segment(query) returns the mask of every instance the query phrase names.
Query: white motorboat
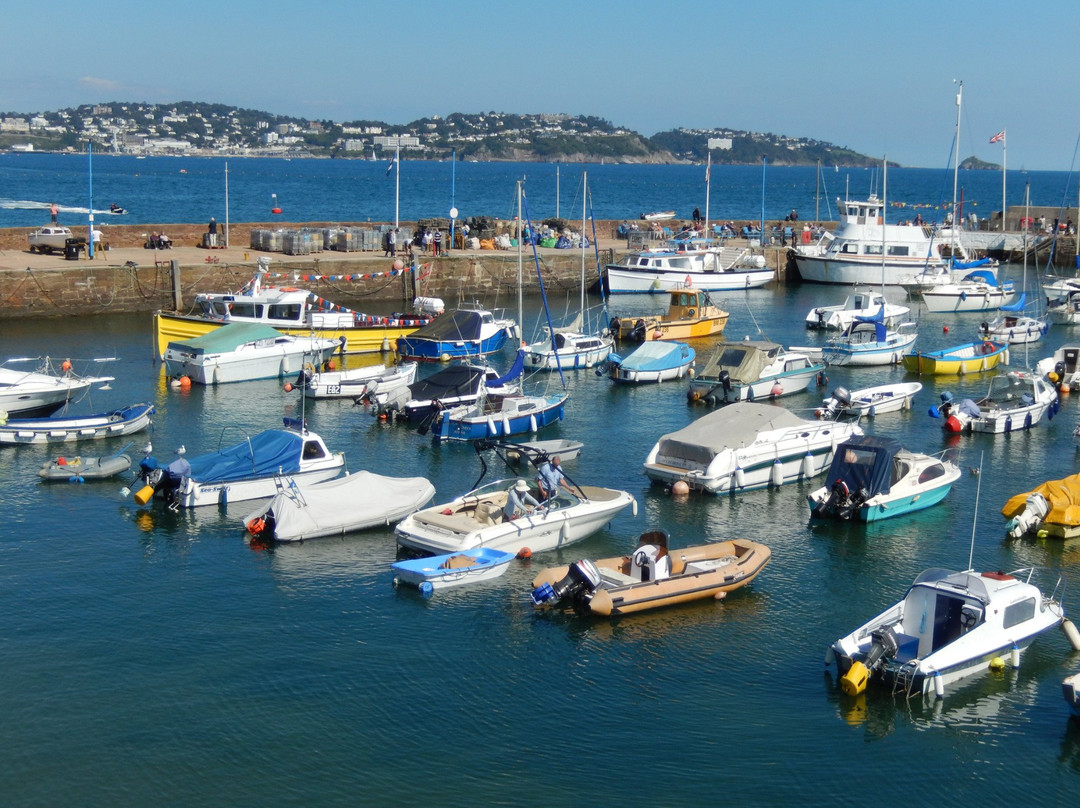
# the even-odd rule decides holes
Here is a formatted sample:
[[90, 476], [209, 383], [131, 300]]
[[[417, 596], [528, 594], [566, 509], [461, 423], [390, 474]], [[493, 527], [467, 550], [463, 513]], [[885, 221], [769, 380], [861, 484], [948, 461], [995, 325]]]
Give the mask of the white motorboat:
[[967, 274], [958, 280], [922, 287], [922, 297], [929, 312], [952, 312], [985, 311], [996, 309], [1009, 303], [1016, 296], [1012, 281], [999, 282], [992, 269], [978, 269]]
[[842, 689], [850, 696], [864, 692], [868, 682], [880, 682], [906, 697], [932, 694], [942, 698], [946, 687], [963, 678], [978, 674], [992, 667], [1019, 666], [1021, 654], [1040, 633], [1066, 622], [1062, 603], [1058, 599], [1064, 585], [1061, 577], [1048, 597], [1033, 581], [1034, 567], [1008, 573], [928, 569], [918, 576], [900, 601], [830, 646], [825, 657], [826, 665], [836, 663]]
[[987, 395], [976, 402], [966, 398], [954, 406], [953, 397], [949, 391], [941, 393], [942, 404], [930, 411], [932, 416], [944, 418], [943, 430], [955, 433], [966, 431], [1000, 434], [1034, 427], [1047, 413], [1051, 419], [1060, 405], [1057, 389], [1040, 375], [1024, 371], [1010, 371], [991, 378]]
[[510, 382], [520, 376], [520, 370], [516, 365], [502, 378], [495, 369], [485, 365], [467, 364], [457, 364], [446, 367], [394, 394], [382, 405], [384, 409], [401, 412], [410, 423], [431, 422], [436, 413], [444, 409], [475, 403], [482, 394], [492, 397], [503, 395], [513, 395], [520, 392], [519, 386]]
[[856, 424], [805, 420], [780, 407], [748, 402], [738, 402], [700, 418], [685, 428], [661, 437], [649, 453], [644, 464], [645, 473], [651, 480], [671, 485], [681, 481], [695, 489], [713, 493], [728, 492], [733, 493], [806, 479], [821, 473], [829, 464], [838, 445], [852, 436], [864, 434]]
[[[1041, 339], [1048, 329], [1048, 325], [1045, 320], [1020, 313], [1006, 312], [1007, 307], [1002, 307], [1003, 314], [993, 320], [981, 323], [977, 335], [981, 339], [1007, 343], [1011, 345], [1032, 343]], [[1025, 297], [1021, 296], [1020, 303], [1024, 302]]]
[[74, 236], [70, 228], [56, 225], [45, 225], [28, 234], [30, 253], [38, 252], [44, 254], [50, 254], [54, 252], [63, 252], [69, 239], [73, 240]]
[[515, 479], [502, 479], [472, 490], [448, 502], [417, 511], [404, 519], [394, 528], [400, 545], [431, 554], [452, 553], [482, 546], [517, 553], [537, 553], [555, 549], [580, 541], [600, 529], [626, 507], [631, 506], [636, 514], [636, 501], [629, 492], [594, 486], [573, 486], [573, 493], [561, 488], [557, 496], [516, 519], [507, 519], [504, 513], [509, 489], [515, 485]]
[[1048, 303], [1046, 310], [1047, 319], [1053, 324], [1070, 325], [1080, 323], [1080, 289], [1075, 289], [1067, 292], [1058, 299]]
[[875, 366], [900, 364], [905, 354], [917, 340], [916, 323], [902, 323], [893, 330], [889, 330], [877, 318], [857, 318], [855, 322], [840, 335], [828, 340], [822, 350], [822, 358], [828, 365], [849, 366]]
[[824, 419], [836, 419], [842, 416], [859, 417], [874, 417], [880, 414], [910, 409], [913, 397], [924, 387], [920, 382], [887, 384], [850, 391], [840, 386], [835, 389], [832, 396], [823, 400], [822, 406], [814, 413]]
[[275, 497], [279, 490], [279, 479], [283, 474], [302, 483], [316, 483], [336, 477], [345, 467], [344, 453], [332, 453], [319, 435], [306, 429], [298, 419], [284, 418], [284, 429], [270, 429], [232, 446], [187, 460], [182, 454], [165, 467], [148, 455], [140, 464], [144, 485], [135, 497], [137, 503], [144, 506], [156, 494], [172, 509], [226, 504], [232, 502]]
[[231, 323], [200, 337], [168, 343], [164, 359], [167, 374], [174, 379], [185, 375], [196, 383], [206, 385], [285, 377], [307, 366], [320, 367], [342, 344], [337, 340], [312, 336], [296, 336], [284, 334], [269, 326], [249, 323]]
[[1060, 347], [1050, 356], [1038, 361], [1035, 367], [1036, 373], [1047, 377], [1051, 383], [1073, 391], [1080, 390], [1080, 345], [1067, 344]]
[[[73, 371], [70, 361], [66, 360], [57, 368], [49, 357], [40, 360], [28, 357], [6, 359], [0, 366], [0, 417], [15, 416], [22, 418], [46, 417], [57, 411], [96, 384], [104, 385], [115, 380], [112, 376], [98, 377], [77, 375]], [[35, 370], [25, 370], [11, 366], [21, 363], [38, 362]]]
[[795, 261], [802, 280], [814, 282], [852, 285], [882, 282], [886, 285], [900, 285], [906, 277], [914, 276], [929, 266], [946, 264], [941, 255], [942, 244], [932, 226], [885, 224], [885, 203], [873, 194], [866, 200], [836, 200], [841, 219], [835, 231], [827, 236], [827, 244], [800, 246], [794, 249]]
[[843, 331], [847, 329], [860, 317], [866, 317], [880, 314], [883, 323], [888, 327], [893, 327], [902, 321], [905, 316], [910, 313], [910, 307], [889, 303], [882, 293], [865, 290], [856, 290], [847, 296], [843, 303], [837, 305], [816, 307], [810, 310], [805, 319], [807, 328]]
[[894, 517], [933, 506], [944, 498], [960, 475], [960, 469], [954, 464], [933, 456], [904, 450], [896, 439], [871, 436], [850, 438], [837, 450], [823, 486], [807, 496], [812, 516], [868, 522]]
[[313, 399], [330, 399], [339, 398], [359, 400], [363, 398], [377, 404], [384, 403], [396, 392], [407, 387], [415, 382], [418, 368], [418, 362], [405, 362], [388, 366], [382, 363], [366, 367], [335, 371], [312, 372], [309, 368], [302, 369], [294, 386], [303, 391], [305, 397]]
[[707, 291], [733, 291], [764, 286], [774, 279], [776, 271], [766, 266], [764, 256], [752, 252], [747, 248], [724, 247], [699, 249], [687, 249], [685, 242], [670, 242], [658, 249], [645, 249], [630, 254], [617, 264], [608, 264], [605, 268], [607, 287], [611, 294], [632, 293], [665, 293], [671, 290], [691, 287]]
[[701, 371], [691, 376], [688, 397], [690, 402], [701, 401], [711, 404], [742, 400], [770, 399], [805, 391], [824, 368], [823, 364], [814, 361], [805, 353], [786, 349], [773, 342], [747, 341], [725, 344], [718, 347]]
[[115, 437], [128, 435], [148, 428], [155, 413], [155, 406], [146, 402], [114, 410], [89, 415], [40, 418], [0, 419], [0, 445], [36, 445], [66, 443]]
[[278, 491], [270, 502], [248, 514], [242, 521], [249, 533], [257, 539], [272, 539], [279, 542], [300, 541], [318, 537], [341, 536], [348, 532], [392, 524], [431, 501], [435, 493], [434, 486], [425, 477], [401, 478], [384, 476], [367, 471], [359, 471], [345, 476], [314, 484], [297, 481], [290, 477], [278, 478]]

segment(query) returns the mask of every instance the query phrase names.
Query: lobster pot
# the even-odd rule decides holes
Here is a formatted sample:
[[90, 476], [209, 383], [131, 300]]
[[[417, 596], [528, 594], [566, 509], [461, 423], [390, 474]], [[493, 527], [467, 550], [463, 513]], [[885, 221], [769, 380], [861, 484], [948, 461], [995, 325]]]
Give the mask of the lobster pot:
[[295, 231], [286, 231], [282, 237], [282, 251], [287, 255], [305, 255], [310, 254], [310, 243], [304, 234]]
[[300, 232], [301, 237], [307, 242], [307, 247], [310, 254], [320, 253], [325, 249], [324, 245], [325, 231], [321, 229], [309, 228], [303, 228]]
[[342, 229], [334, 230], [327, 245], [329, 249], [336, 251], [345, 252], [355, 251], [359, 248], [354, 246], [354, 240], [351, 229]]
[[381, 234], [375, 230], [369, 229], [361, 229], [360, 232], [362, 239], [362, 245], [361, 249], [365, 251], [373, 251], [381, 248]]
[[266, 244], [270, 231], [264, 228], [256, 228], [251, 230], [250, 235], [250, 248], [258, 250], [267, 250]]
[[284, 232], [280, 230], [262, 230], [261, 244], [257, 249], [268, 252], [282, 252], [283, 248], [282, 237]]
[[335, 238], [340, 231], [340, 228], [325, 228], [320, 231], [321, 237], [321, 250], [332, 250]]

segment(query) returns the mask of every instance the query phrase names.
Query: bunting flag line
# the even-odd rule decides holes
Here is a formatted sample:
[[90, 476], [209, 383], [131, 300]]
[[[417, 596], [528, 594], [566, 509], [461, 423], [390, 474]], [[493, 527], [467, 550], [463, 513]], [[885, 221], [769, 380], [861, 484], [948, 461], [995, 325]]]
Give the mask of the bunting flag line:
[[1004, 129], [989, 139], [989, 143], [993, 144], [997, 142], [1005, 140], [1005, 130]]

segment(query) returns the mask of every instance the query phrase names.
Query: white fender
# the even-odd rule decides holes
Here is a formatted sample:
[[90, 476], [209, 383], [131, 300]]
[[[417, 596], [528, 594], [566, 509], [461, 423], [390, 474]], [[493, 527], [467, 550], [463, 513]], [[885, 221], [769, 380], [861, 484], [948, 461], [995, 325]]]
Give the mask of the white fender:
[[808, 479], [813, 476], [814, 471], [813, 466], [813, 456], [809, 451], [803, 456], [801, 472], [803, 476]]
[[538, 431], [538, 426], [535, 414], [531, 414], [530, 417], [530, 431], [534, 433]]
[[1020, 662], [1020, 650], [1018, 646], [1014, 644], [1011, 649], [1010, 654], [1010, 664], [1013, 669], [1019, 668]]
[[1065, 617], [1061, 624], [1062, 629], [1074, 650], [1080, 651], [1080, 632], [1072, 621]]
[[745, 470], [740, 466], [735, 469], [734, 476], [734, 480], [736, 487], [742, 489], [745, 485]]
[[783, 484], [783, 465], [778, 457], [774, 462], [770, 474], [770, 480], [771, 484], [778, 487]]
[[933, 686], [935, 697], [940, 700], [944, 695], [944, 684], [940, 672], [935, 670], [932, 675], [933, 681]]
[[509, 418], [505, 415], [502, 421], [503, 434], [507, 436], [511, 435], [511, 428]]
[[496, 436], [498, 433], [498, 429], [495, 424], [493, 419], [490, 415], [487, 419], [487, 424], [489, 433], [493, 436]]

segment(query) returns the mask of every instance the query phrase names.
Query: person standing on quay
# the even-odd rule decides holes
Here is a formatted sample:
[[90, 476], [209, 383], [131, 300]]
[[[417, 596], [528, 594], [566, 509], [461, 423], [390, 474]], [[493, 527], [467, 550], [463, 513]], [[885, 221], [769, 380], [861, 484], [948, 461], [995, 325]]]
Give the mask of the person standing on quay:
[[58, 223], [58, 206], [55, 202], [51, 204], [50, 213], [51, 211], [51, 221], [54, 226]]
[[443, 237], [441, 229], [436, 229], [433, 235], [433, 256], [440, 256], [442, 253], [442, 241]]
[[216, 248], [217, 244], [217, 224], [215, 218], [211, 217], [208, 226], [208, 248]]

